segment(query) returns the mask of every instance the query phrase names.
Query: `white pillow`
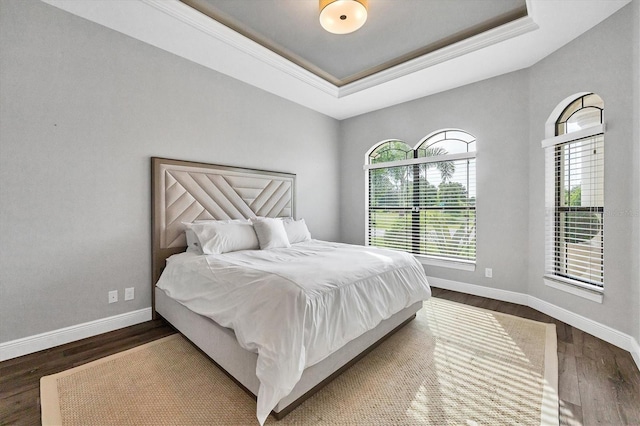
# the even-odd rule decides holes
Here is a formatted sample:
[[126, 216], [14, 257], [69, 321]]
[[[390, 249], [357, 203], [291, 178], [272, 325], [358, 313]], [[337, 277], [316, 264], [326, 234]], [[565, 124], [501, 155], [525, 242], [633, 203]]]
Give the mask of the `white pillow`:
[[311, 236], [307, 226], [304, 219], [297, 220], [289, 219], [284, 220], [284, 227], [290, 244], [294, 244], [297, 243], [311, 240]]
[[191, 225], [195, 223], [211, 223], [215, 222], [222, 223], [249, 223], [249, 219], [228, 219], [224, 220], [210, 219], [198, 219], [193, 222], [182, 222], [185, 228], [185, 234], [187, 242], [187, 252], [192, 252], [198, 254], [203, 254], [202, 248], [200, 243], [195, 233], [191, 228]]
[[251, 223], [247, 221], [207, 221], [203, 222], [190, 223], [189, 227], [195, 234], [201, 246], [203, 254], [220, 254], [242, 250], [257, 250], [260, 246], [256, 234]]
[[274, 218], [263, 218], [253, 221], [253, 226], [259, 242], [260, 249], [269, 249], [274, 248], [291, 247], [282, 220]]

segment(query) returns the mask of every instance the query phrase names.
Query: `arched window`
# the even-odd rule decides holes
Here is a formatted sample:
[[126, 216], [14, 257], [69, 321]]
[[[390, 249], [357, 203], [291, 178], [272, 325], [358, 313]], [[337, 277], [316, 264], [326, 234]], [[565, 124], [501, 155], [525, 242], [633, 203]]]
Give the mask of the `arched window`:
[[590, 127], [598, 125], [603, 123], [604, 102], [597, 94], [588, 94], [579, 97], [567, 106], [560, 115], [556, 121], [556, 127], [555, 136], [558, 136], [579, 131]]
[[418, 152], [418, 157], [431, 157], [445, 153], [449, 154], [475, 152], [476, 151], [475, 142], [475, 137], [466, 132], [459, 130], [446, 130], [439, 131], [428, 136], [419, 143], [416, 149]]
[[372, 164], [388, 162], [413, 158], [413, 150], [410, 146], [403, 142], [398, 140], [388, 140], [379, 144], [372, 150], [368, 156], [368, 163]]
[[442, 260], [451, 260], [469, 263], [475, 262], [476, 255], [475, 174], [475, 137], [461, 130], [449, 129], [435, 132], [424, 138], [413, 149], [400, 140], [384, 141], [376, 145], [367, 153], [365, 168], [367, 172], [367, 244], [407, 251], [419, 255]]
[[566, 106], [560, 105], [550, 119], [555, 119], [553, 134], [542, 142], [545, 153], [546, 175], [546, 249], [545, 278], [598, 291], [604, 288], [604, 270], [603, 266], [604, 250], [603, 227], [604, 221], [604, 102], [597, 94], [587, 93], [565, 101]]

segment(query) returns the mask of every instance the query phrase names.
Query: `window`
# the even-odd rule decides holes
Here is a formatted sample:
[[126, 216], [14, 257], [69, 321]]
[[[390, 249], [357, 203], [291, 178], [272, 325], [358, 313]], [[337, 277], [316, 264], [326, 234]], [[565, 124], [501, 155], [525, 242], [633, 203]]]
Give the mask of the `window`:
[[425, 138], [414, 148], [399, 140], [387, 140], [373, 147], [367, 155], [365, 167], [367, 171], [367, 245], [401, 250], [437, 259], [467, 262], [476, 262], [476, 240], [475, 137], [463, 131], [454, 129], [439, 131]]
[[555, 122], [554, 136], [543, 141], [542, 145], [545, 150], [546, 178], [546, 230], [545, 277], [588, 289], [602, 291], [604, 284], [603, 257], [604, 251], [603, 231], [604, 208], [604, 123], [603, 118], [604, 102], [597, 94], [585, 94], [570, 102], [559, 115]]

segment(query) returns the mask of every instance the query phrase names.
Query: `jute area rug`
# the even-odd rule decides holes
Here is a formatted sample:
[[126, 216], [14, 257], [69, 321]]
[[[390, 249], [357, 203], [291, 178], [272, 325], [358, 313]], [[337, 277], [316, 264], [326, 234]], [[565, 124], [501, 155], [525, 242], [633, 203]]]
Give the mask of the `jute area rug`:
[[[293, 425], [520, 425], [558, 424], [556, 325], [541, 323], [439, 299], [432, 298], [410, 323], [279, 422], [270, 416], [266, 424]], [[154, 342], [54, 375], [41, 378], [42, 421], [44, 425], [256, 425], [255, 401], [180, 335], [176, 334]]]

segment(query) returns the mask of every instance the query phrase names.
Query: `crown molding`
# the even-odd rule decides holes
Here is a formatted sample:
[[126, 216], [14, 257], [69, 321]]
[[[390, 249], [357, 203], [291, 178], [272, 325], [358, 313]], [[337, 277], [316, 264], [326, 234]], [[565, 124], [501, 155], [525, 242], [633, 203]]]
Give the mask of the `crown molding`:
[[347, 85], [340, 87], [322, 78], [254, 41], [244, 36], [200, 12], [177, 0], [138, 0], [180, 21], [185, 23], [226, 44], [250, 56], [334, 97], [339, 98], [373, 87], [475, 51], [514, 37], [536, 30], [538, 26], [531, 17], [524, 17], [435, 51], [361, 79]]
[[531, 17], [524, 17], [498, 27], [432, 52], [364, 78], [339, 88], [339, 97], [347, 96], [419, 71], [473, 52], [512, 38], [519, 36], [538, 29], [538, 26]]
[[519, 19], [340, 87], [328, 81], [177, 0], [40, 0], [45, 3], [175, 55], [331, 117], [341, 120], [525, 68], [532, 65], [594, 26], [632, 0], [609, 0], [605, 2], [566, 0], [551, 2], [544, 0], [527, 0], [528, 15]]
[[334, 97], [339, 97], [339, 92], [337, 86], [310, 72], [289, 60], [284, 58], [256, 42], [238, 33], [200, 12], [177, 0], [138, 0], [176, 19], [201, 31], [209, 36], [242, 52], [301, 81]]

